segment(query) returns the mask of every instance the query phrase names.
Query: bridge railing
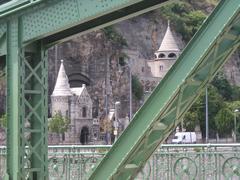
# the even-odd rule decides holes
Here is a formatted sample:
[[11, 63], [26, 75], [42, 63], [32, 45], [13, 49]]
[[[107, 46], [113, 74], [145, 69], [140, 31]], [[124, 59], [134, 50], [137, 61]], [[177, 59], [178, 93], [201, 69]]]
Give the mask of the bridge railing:
[[[158, 148], [136, 179], [166, 180], [183, 179], [194, 179], [198, 180], [207, 179], [215, 180], [224, 179], [229, 179], [236, 180], [240, 178], [240, 144], [182, 144], [178, 145], [166, 144]], [[92, 146], [49, 146], [49, 180], [79, 180], [86, 179], [86, 175], [105, 154], [112, 146], [98, 145]], [[3, 177], [6, 165], [6, 147], [0, 145], [0, 177]]]

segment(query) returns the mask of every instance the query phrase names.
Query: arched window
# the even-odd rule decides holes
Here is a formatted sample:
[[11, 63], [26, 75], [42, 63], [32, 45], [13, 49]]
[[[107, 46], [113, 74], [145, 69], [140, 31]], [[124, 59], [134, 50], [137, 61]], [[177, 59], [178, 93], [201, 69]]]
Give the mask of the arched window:
[[156, 60], [158, 58], [159, 57], [155, 54], [154, 56]]
[[89, 128], [85, 126], [81, 129], [80, 138], [80, 143], [84, 145], [87, 144], [88, 144], [89, 136], [90, 132], [89, 134]]
[[168, 58], [176, 58], [177, 57], [175, 53], [170, 53], [168, 56]]
[[83, 107], [82, 110], [82, 117], [86, 117], [87, 115], [87, 107]]
[[165, 58], [165, 54], [161, 53], [160, 53], [158, 57], [159, 58]]

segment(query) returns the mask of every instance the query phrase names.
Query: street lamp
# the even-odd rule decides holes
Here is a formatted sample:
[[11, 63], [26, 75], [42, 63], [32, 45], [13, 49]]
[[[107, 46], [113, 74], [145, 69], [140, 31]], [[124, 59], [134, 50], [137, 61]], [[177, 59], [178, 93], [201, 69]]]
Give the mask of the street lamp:
[[237, 114], [239, 111], [240, 110], [236, 109], [234, 111], [234, 142], [238, 141], [237, 140], [237, 135], [236, 137], [237, 131], [236, 126], [237, 118]]

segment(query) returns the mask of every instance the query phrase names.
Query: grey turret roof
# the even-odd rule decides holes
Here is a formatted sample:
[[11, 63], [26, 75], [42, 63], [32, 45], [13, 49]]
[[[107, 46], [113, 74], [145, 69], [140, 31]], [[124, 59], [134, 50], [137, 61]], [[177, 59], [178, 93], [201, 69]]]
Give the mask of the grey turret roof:
[[169, 22], [168, 21], [168, 26], [165, 34], [161, 44], [158, 50], [158, 52], [161, 51], [159, 52], [168, 51], [180, 51], [175, 40], [170, 28]]
[[61, 63], [60, 68], [58, 74], [57, 80], [55, 85], [54, 90], [52, 94], [52, 96], [70, 96], [72, 95], [69, 83], [68, 78], [66, 74], [65, 69], [63, 64], [63, 60], [61, 60]]

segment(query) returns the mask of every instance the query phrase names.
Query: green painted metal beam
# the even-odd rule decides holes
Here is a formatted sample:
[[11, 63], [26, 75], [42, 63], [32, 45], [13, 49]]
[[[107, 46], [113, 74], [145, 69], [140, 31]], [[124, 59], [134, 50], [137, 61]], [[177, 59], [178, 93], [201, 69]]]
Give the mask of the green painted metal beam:
[[[7, 162], [8, 166], [7, 167], [7, 172], [12, 175], [12, 179], [18, 179], [18, 174], [20, 167], [19, 155], [20, 149], [19, 144], [19, 140], [18, 140], [20, 132], [19, 123], [20, 110], [19, 106], [20, 102], [20, 81], [19, 72], [20, 60], [18, 52], [19, 52], [19, 45], [20, 39], [18, 35], [19, 23], [17, 17], [7, 24], [7, 28], [8, 32], [7, 37], [7, 90], [8, 88], [7, 97], [7, 115], [8, 119], [7, 128], [7, 151], [8, 155]], [[8, 176], [6, 173], [6, 179]]]
[[214, 11], [209, 17], [173, 66], [142, 107], [135, 115], [128, 127], [99, 164], [89, 178], [91, 180], [97, 180], [116, 179], [120, 180], [133, 179], [145, 164], [154, 151], [168, 136], [171, 132], [178, 124], [183, 116], [200, 94], [206, 85], [214, 76], [224, 63], [239, 46], [240, 42], [240, 0], [222, 0]]
[[36, 40], [43, 39], [45, 44], [52, 44], [61, 41], [66, 38], [77, 33], [84, 32], [88, 32], [89, 30], [98, 29], [112, 24], [124, 19], [132, 17], [149, 11], [158, 8], [168, 2], [169, 3], [174, 0], [153, 0], [149, 1], [139, 0], [107, 0], [103, 1], [95, 0], [91, 1], [85, 0], [34, 0], [36, 1], [28, 0], [21, 0], [16, 3], [10, 3], [9, 5], [5, 5], [0, 6], [0, 26], [8, 21], [9, 17], [15, 16], [17, 17], [21, 17], [22, 31], [22, 37], [23, 43], [30, 43]]
[[79, 32], [85, 32], [93, 28], [99, 28], [115, 22], [156, 8], [168, 1], [166, 0], [152, 0], [150, 3], [142, 0], [118, 0], [114, 1], [110, 0], [100, 1], [96, 0], [92, 1], [82, 0], [19, 0], [7, 3], [0, 6], [0, 55], [6, 55], [7, 67], [7, 80], [8, 84], [7, 101], [8, 129], [7, 142], [8, 146], [6, 179], [39, 179], [43, 180], [48, 178], [47, 157], [47, 65], [46, 46], [67, 37]]
[[7, 115], [8, 119], [7, 130], [7, 164], [6, 179], [14, 180], [17, 179], [39, 179], [43, 180], [48, 179], [48, 175], [47, 126], [47, 111], [48, 103], [47, 98], [48, 94], [47, 85], [47, 55], [46, 51], [40, 42], [31, 45], [31, 50], [35, 47], [34, 51], [30, 51], [28, 47], [21, 46], [21, 25], [17, 18], [15, 21], [8, 22], [7, 39], [8, 40], [7, 47], [7, 84], [8, 88], [7, 97]]

